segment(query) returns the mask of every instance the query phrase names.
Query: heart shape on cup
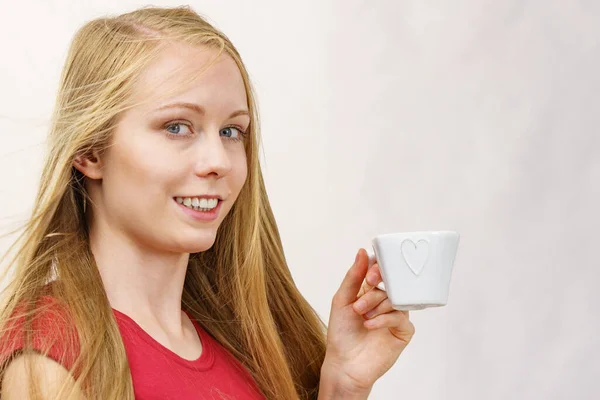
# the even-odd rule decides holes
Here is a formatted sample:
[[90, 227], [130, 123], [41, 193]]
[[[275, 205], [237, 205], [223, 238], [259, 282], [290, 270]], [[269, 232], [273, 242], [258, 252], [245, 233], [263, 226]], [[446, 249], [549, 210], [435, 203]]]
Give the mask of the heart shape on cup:
[[429, 253], [429, 245], [428, 241], [424, 239], [417, 241], [417, 245], [411, 239], [407, 239], [402, 242], [401, 248], [402, 254], [407, 264], [414, 274], [418, 276], [422, 271], [427, 261]]

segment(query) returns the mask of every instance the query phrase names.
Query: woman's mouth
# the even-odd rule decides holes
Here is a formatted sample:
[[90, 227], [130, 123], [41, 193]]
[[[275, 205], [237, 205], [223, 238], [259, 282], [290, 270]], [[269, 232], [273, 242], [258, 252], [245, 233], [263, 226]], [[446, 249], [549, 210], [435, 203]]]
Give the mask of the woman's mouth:
[[183, 197], [175, 197], [174, 200], [187, 215], [197, 220], [206, 221], [210, 221], [216, 219], [222, 204], [222, 200], [215, 198], [184, 197]]

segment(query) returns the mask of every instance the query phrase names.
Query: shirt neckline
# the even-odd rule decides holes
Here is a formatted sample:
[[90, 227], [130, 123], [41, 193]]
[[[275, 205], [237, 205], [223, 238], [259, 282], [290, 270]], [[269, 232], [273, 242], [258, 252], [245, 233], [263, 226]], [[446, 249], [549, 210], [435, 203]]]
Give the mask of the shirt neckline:
[[193, 360], [186, 359], [180, 356], [157, 341], [149, 334], [133, 319], [120, 311], [112, 308], [114, 315], [120, 320], [126, 323], [149, 345], [170, 359], [188, 368], [196, 370], [208, 370], [213, 366], [215, 357], [211, 339], [198, 323], [187, 311], [183, 310], [193, 323], [202, 345], [202, 353], [197, 359]]

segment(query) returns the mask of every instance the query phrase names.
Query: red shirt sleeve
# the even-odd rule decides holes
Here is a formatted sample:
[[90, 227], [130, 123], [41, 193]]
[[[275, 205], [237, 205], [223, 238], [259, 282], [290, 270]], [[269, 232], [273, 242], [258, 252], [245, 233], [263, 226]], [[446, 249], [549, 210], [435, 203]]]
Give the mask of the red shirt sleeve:
[[28, 329], [25, 325], [25, 316], [22, 315], [24, 308], [23, 306], [18, 307], [12, 315], [18, 317], [8, 322], [0, 340], [0, 366], [25, 350], [26, 344], [25, 336], [26, 330], [32, 332], [30, 345], [27, 349], [43, 354], [62, 365], [67, 369], [71, 370], [78, 355], [79, 349], [79, 343], [75, 328], [70, 322], [66, 307], [62, 306], [53, 298], [49, 296], [43, 296], [39, 299], [37, 310]]

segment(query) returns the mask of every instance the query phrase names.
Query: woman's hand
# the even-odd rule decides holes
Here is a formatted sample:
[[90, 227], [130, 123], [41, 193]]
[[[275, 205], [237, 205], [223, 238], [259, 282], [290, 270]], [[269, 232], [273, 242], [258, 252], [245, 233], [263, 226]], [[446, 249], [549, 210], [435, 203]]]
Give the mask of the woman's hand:
[[414, 335], [415, 329], [409, 318], [409, 312], [394, 310], [386, 293], [375, 286], [382, 281], [378, 265], [376, 263], [369, 269], [367, 252], [361, 248], [358, 252], [354, 265], [350, 268], [333, 298], [327, 333], [327, 348], [321, 379], [329, 380], [331, 385], [344, 392], [351, 393], [369, 393], [375, 381], [391, 368]]

